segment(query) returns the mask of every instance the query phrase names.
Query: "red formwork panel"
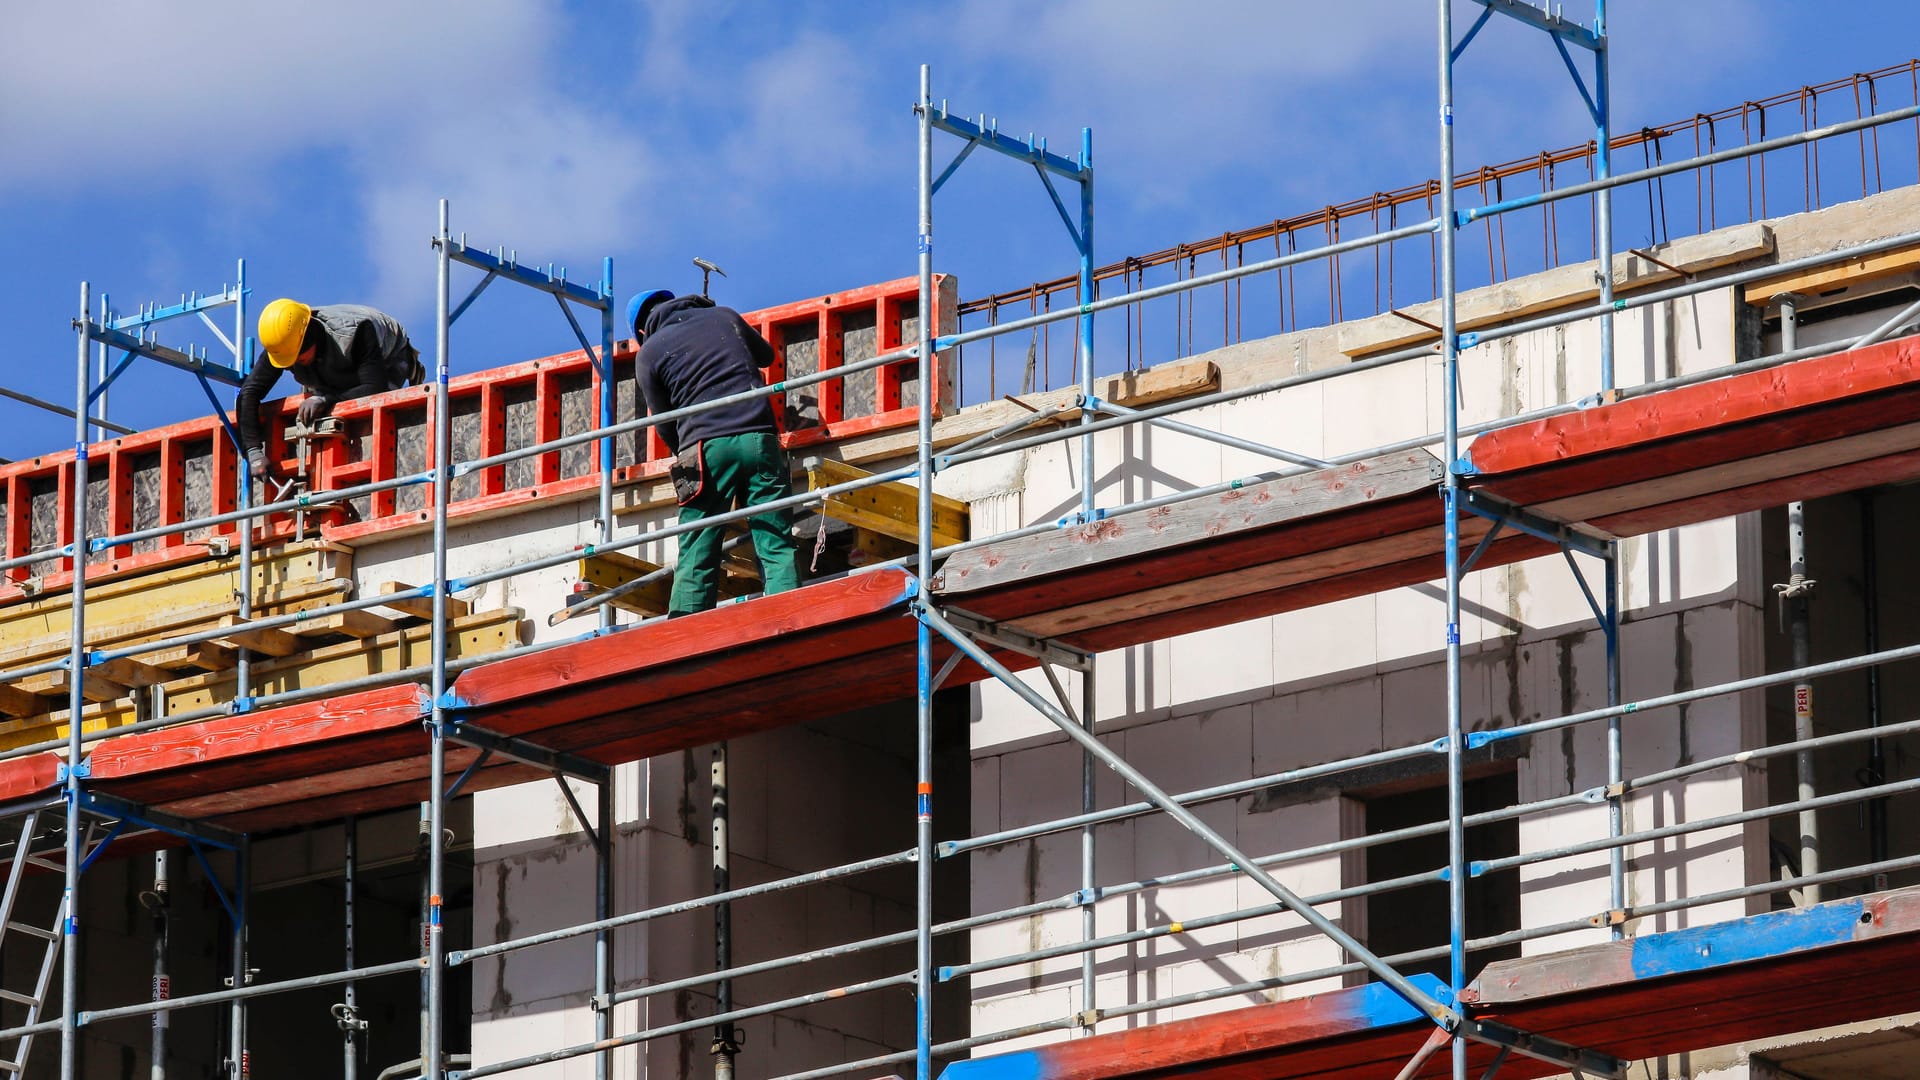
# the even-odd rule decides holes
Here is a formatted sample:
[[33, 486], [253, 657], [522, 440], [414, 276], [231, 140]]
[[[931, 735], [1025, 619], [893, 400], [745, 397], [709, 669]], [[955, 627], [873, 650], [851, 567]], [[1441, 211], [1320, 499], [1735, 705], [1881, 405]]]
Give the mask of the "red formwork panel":
[[[233, 510], [239, 460], [217, 417], [209, 416], [90, 445], [88, 534], [91, 538], [181, 522]], [[577, 351], [455, 377], [448, 383], [457, 461], [530, 446], [599, 425], [599, 376], [585, 354]], [[917, 280], [905, 278], [742, 314], [775, 344], [778, 357], [769, 381], [888, 351], [911, 339], [918, 306]], [[319, 442], [312, 453], [313, 488], [330, 491], [433, 469], [431, 388], [414, 386], [336, 405], [343, 435]], [[851, 402], [834, 381], [804, 390], [820, 401], [813, 413], [776, 409], [789, 446], [807, 445], [877, 430], [912, 426], [916, 419], [915, 360], [904, 360], [858, 376]], [[598, 487], [601, 445], [595, 442], [489, 468], [453, 481], [450, 518], [500, 514], [544, 500], [576, 497]], [[12, 559], [72, 542], [73, 449], [0, 466], [0, 554]], [[320, 521], [322, 537], [339, 543], [431, 523], [429, 485], [409, 485], [356, 500], [352, 519], [329, 512]], [[237, 536], [234, 524], [115, 547], [89, 557], [89, 578], [104, 578], [204, 556], [208, 538]], [[657, 437], [615, 439], [616, 478], [623, 482], [664, 475], [666, 454]], [[0, 580], [0, 603], [19, 597], [28, 578], [42, 590], [63, 588], [71, 579], [72, 559], [55, 557], [7, 572]], [[269, 455], [290, 473], [296, 451], [282, 435], [298, 396], [267, 403], [264, 426]], [[615, 346], [616, 420], [634, 416], [633, 342], [624, 339]], [[953, 281], [937, 275], [933, 323], [941, 334], [955, 326]], [[936, 411], [952, 410], [952, 374], [943, 355], [936, 358], [933, 395]], [[293, 522], [279, 517], [256, 530], [263, 541], [289, 537]]]

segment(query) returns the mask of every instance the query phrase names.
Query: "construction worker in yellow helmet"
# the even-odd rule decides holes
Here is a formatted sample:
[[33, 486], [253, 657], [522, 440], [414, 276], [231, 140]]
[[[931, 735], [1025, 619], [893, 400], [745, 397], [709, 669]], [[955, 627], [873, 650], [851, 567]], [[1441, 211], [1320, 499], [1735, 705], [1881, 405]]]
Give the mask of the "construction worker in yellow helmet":
[[310, 426], [328, 415], [336, 403], [425, 381], [423, 369], [403, 327], [390, 316], [374, 308], [357, 305], [311, 306], [283, 297], [270, 302], [260, 313], [257, 328], [262, 351], [241, 386], [238, 401], [240, 438], [252, 476], [264, 482], [273, 473], [260, 423], [260, 403], [284, 370], [290, 370], [307, 395], [295, 415], [299, 423]]

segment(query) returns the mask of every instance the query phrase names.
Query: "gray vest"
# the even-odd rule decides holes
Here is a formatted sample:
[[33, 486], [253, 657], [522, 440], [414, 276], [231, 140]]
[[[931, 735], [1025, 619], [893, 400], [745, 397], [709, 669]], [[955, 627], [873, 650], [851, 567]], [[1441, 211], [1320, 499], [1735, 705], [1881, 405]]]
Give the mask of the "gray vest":
[[386, 313], [372, 307], [350, 304], [332, 304], [312, 308], [311, 316], [332, 338], [342, 356], [350, 356], [353, 339], [361, 324], [366, 323], [372, 326], [379, 353], [388, 374], [389, 390], [418, 381], [414, 366], [416, 353], [399, 323]]

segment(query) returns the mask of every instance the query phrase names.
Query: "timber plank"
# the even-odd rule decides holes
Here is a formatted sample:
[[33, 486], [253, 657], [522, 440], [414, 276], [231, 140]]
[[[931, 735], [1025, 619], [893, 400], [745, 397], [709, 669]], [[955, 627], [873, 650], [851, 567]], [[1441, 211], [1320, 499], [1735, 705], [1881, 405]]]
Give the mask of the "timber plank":
[[[1913, 390], [1920, 373], [1920, 338], [1907, 337], [1871, 346], [1641, 396], [1490, 432], [1478, 437], [1466, 452], [1476, 472], [1488, 475], [1506, 474], [1570, 459], [1619, 456], [1621, 451], [1704, 430], [1729, 428], [1741, 422], [1775, 419], [1797, 410], [1869, 397], [1881, 390]], [[1854, 431], [1825, 433], [1826, 439], [1871, 428], [1858, 428]], [[1824, 433], [1817, 430], [1809, 433], [1816, 442]]]
[[1837, 289], [1871, 282], [1920, 269], [1920, 245], [1910, 245], [1812, 268], [1750, 283], [1743, 288], [1743, 300], [1750, 305], [1765, 307], [1776, 297], [1786, 293], [1796, 293], [1812, 296]]
[[[821, 514], [900, 540], [917, 542], [918, 489], [902, 481], [892, 481], [825, 497], [820, 508]], [[969, 532], [969, 508], [964, 502], [935, 493], [932, 502], [934, 545], [946, 546], [966, 540]], [[870, 472], [834, 459], [815, 457], [805, 460], [810, 492], [873, 476]]]
[[119, 779], [192, 769], [212, 763], [260, 756], [416, 723], [425, 701], [425, 690], [410, 683], [132, 735], [104, 741], [91, 755], [94, 781], [103, 784]]
[[[1251, 534], [1358, 507], [1388, 504], [1407, 496], [1431, 496], [1439, 478], [1437, 461], [1424, 451], [1411, 451], [1287, 477], [1183, 503], [1110, 516], [1096, 523], [990, 545], [953, 555], [935, 580], [936, 590], [953, 597], [1091, 566], [1110, 566], [1123, 559], [1148, 558], [1175, 565], [1207, 559], [1230, 566], [1242, 564], [1246, 553], [1239, 549], [1216, 555], [1229, 542]], [[1187, 545], [1200, 548], [1191, 558], [1170, 550]]]
[[[420, 619], [431, 619], [433, 615], [433, 598], [417, 596], [392, 600], [383, 605], [408, 616]], [[449, 595], [446, 599], [446, 613], [448, 618], [456, 618], [469, 613], [470, 607], [467, 601]], [[374, 590], [374, 595], [387, 596], [412, 590], [417, 586], [390, 581], [378, 584]]]
[[8, 802], [44, 793], [52, 789], [57, 784], [60, 767], [65, 756], [49, 751], [37, 753], [0, 761], [0, 802]]
[[[423, 730], [416, 730], [411, 755], [296, 775], [268, 782], [213, 790], [158, 804], [161, 810], [195, 820], [221, 817], [259, 808], [390, 786], [411, 781], [424, 781], [430, 773], [430, 758], [417, 752], [429, 742]], [[477, 749], [450, 743], [445, 754], [450, 777], [455, 776], [480, 756]]]
[[291, 633], [302, 638], [337, 635], [358, 639], [372, 638], [398, 629], [398, 622], [365, 609], [349, 609], [302, 620], [286, 628]]
[[[454, 692], [461, 706], [479, 709], [608, 681], [642, 684], [648, 672], [684, 661], [698, 661], [721, 678], [748, 665], [719, 663], [728, 654], [792, 635], [820, 632], [828, 641], [841, 624], [871, 616], [895, 617], [904, 611], [910, 577], [902, 571], [891, 569], [818, 583], [743, 604], [727, 604], [713, 610], [594, 637], [560, 648], [501, 660], [465, 671], [455, 680]], [[815, 647], [792, 662], [828, 660], [834, 653]], [[753, 668], [766, 671], [764, 660], [756, 659]]]
[[12, 717], [30, 717], [45, 714], [52, 703], [35, 693], [15, 685], [0, 685], [0, 714]]
[[275, 657], [288, 657], [302, 651], [307, 646], [299, 638], [283, 629], [255, 627], [246, 624], [251, 620], [243, 620], [237, 615], [222, 618], [216, 625], [223, 629], [230, 629], [229, 633], [216, 640], [221, 644], [248, 649]]

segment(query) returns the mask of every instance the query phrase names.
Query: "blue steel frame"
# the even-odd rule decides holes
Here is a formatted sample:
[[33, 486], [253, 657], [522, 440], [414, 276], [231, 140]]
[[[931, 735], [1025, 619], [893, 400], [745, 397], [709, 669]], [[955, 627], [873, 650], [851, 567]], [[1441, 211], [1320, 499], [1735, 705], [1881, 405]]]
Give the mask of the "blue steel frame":
[[[955, 117], [944, 100], [936, 106], [931, 96], [929, 67], [922, 65], [916, 113], [920, 119], [919, 358], [920, 411], [918, 464], [917, 581], [923, 586], [931, 577], [932, 528], [931, 486], [936, 467], [931, 450], [932, 355], [940, 345], [928, 314], [934, 310], [932, 291], [932, 199], [977, 147], [983, 147], [1030, 165], [1044, 187], [1079, 256], [1078, 364], [1080, 376], [1080, 424], [1084, 427], [1095, 421], [1093, 307], [1095, 296], [1093, 253], [1094, 202], [1091, 128], [1082, 128], [1080, 153], [1075, 160], [1050, 152], [1045, 137], [1022, 140], [1000, 133], [997, 119]], [[936, 627], [944, 627], [924, 587], [918, 588], [912, 604], [917, 620], [917, 714], [918, 750], [916, 894], [919, 917], [916, 947], [916, 1080], [932, 1080], [932, 997], [938, 978], [932, 956], [932, 872], [935, 856], [932, 822], [932, 696], [945, 672], [935, 674], [932, 653]], [[1081, 507], [1063, 521], [1062, 526], [1097, 521], [1094, 439], [1090, 433], [1081, 438]], [[931, 143], [935, 128], [964, 139], [964, 145], [936, 178], [931, 171]], [[1096, 1016], [1093, 953], [1081, 958], [1082, 1016]], [[1092, 897], [1095, 883], [1093, 829], [1082, 830], [1082, 892]], [[1079, 720], [1090, 732], [1094, 715], [1093, 679], [1083, 673]], [[1093, 810], [1093, 756], [1082, 752], [1082, 811]], [[1055, 176], [1078, 184], [1078, 226], [1054, 183]], [[1096, 931], [1091, 903], [1082, 907], [1082, 937], [1090, 941]]]
[[[439, 203], [439, 229], [432, 242], [438, 262], [433, 430], [434, 452], [433, 486], [435, 509], [433, 542], [431, 707], [424, 723], [430, 739], [431, 796], [425, 807], [429, 835], [429, 877], [425, 969], [421, 975], [423, 1014], [421, 1060], [423, 1076], [442, 1076], [445, 955], [442, 914], [445, 849], [444, 819], [446, 803], [458, 793], [471, 771], [447, 785], [445, 748], [449, 739], [551, 768], [583, 828], [588, 821], [563, 776], [578, 775], [597, 784], [597, 827], [589, 827], [596, 856], [596, 921], [609, 917], [613, 902], [611, 873], [612, 813], [611, 771], [592, 763], [482, 731], [461, 731], [458, 702], [448, 688], [446, 600], [458, 582], [449, 579], [447, 563], [447, 508], [453, 476], [449, 390], [451, 326], [496, 279], [509, 280], [552, 296], [599, 379], [600, 429], [614, 425], [616, 393], [613, 362], [614, 292], [612, 258], [603, 258], [600, 280], [590, 287], [569, 280], [565, 267], [523, 265], [511, 249], [477, 250], [449, 232], [448, 202]], [[595, 934], [595, 1040], [605, 1042], [611, 1034], [612, 947], [611, 930]], [[615, 464], [613, 436], [598, 439], [600, 455], [597, 540], [604, 546], [613, 539], [612, 477]], [[484, 276], [457, 305], [451, 305], [451, 264], [457, 262], [484, 271]], [[590, 343], [571, 307], [576, 304], [600, 313], [599, 346]], [[607, 1080], [611, 1061], [604, 1051], [594, 1055], [596, 1078]], [[600, 632], [613, 629], [616, 615], [612, 605], [600, 606]]]
[[[1462, 714], [1461, 586], [1482, 550], [1505, 527], [1554, 543], [1562, 553], [1603, 631], [1606, 649], [1608, 706], [1619, 703], [1619, 593], [1618, 550], [1613, 542], [1469, 492], [1462, 484], [1473, 468], [1461, 452], [1459, 424], [1459, 352], [1474, 345], [1474, 335], [1459, 334], [1457, 318], [1457, 231], [1478, 218], [1529, 204], [1526, 197], [1464, 212], [1457, 211], [1453, 134], [1453, 68], [1482, 28], [1498, 13], [1548, 33], [1595, 124], [1594, 180], [1610, 178], [1610, 111], [1605, 0], [1595, 0], [1594, 26], [1588, 28], [1520, 0], [1473, 0], [1485, 8], [1456, 44], [1450, 0], [1438, 0], [1439, 25], [1441, 200], [1440, 289], [1444, 408], [1445, 511], [1447, 732], [1443, 740], [1448, 760], [1450, 985], [1456, 996], [1467, 986], [1466, 882], [1477, 870], [1468, 862], [1464, 821], [1464, 755], [1467, 743]], [[1594, 403], [1610, 402], [1616, 398], [1613, 307], [1612, 187], [1597, 192], [1593, 221], [1599, 300], [1606, 313], [1600, 317], [1601, 387]], [[1619, 838], [1624, 826], [1620, 720], [1615, 716], [1607, 724], [1609, 836]], [[1463, 510], [1492, 520], [1493, 528], [1469, 557], [1462, 560], [1460, 523]], [[1624, 850], [1615, 846], [1609, 854], [1610, 909], [1619, 913], [1625, 906]], [[1572, 557], [1577, 549], [1603, 561], [1605, 598], [1597, 601]], [[1467, 1080], [1466, 1040], [1456, 1031], [1450, 1048], [1453, 1080]], [[1567, 47], [1569, 42], [1594, 56], [1594, 86], [1591, 93]], [[1625, 934], [1620, 918], [1610, 919], [1613, 938]]]
[[[105, 657], [85, 646], [85, 597], [88, 554], [97, 548], [87, 540], [88, 428], [97, 425], [88, 414], [114, 381], [142, 357], [194, 375], [238, 448], [238, 438], [212, 390], [213, 381], [236, 387], [244, 380], [252, 342], [246, 335], [246, 265], [239, 259], [237, 282], [214, 293], [185, 295], [177, 305], [145, 306], [131, 316], [112, 318], [103, 295], [97, 321], [91, 311], [89, 283], [81, 282], [79, 316], [73, 321], [77, 342], [71, 539], [61, 553], [72, 560], [70, 596], [72, 641], [65, 665], [69, 677], [67, 759], [60, 778], [66, 809], [66, 877], [62, 900], [62, 941], [61, 1076], [72, 1075], [77, 1062], [79, 881], [87, 866], [130, 822], [186, 838], [205, 864], [203, 846], [209, 844], [234, 852], [235, 878], [231, 901], [210, 866], [206, 869], [231, 920], [235, 987], [244, 979], [247, 860], [246, 840], [221, 830], [146, 811], [85, 788], [90, 772], [82, 747], [84, 671]], [[204, 348], [179, 350], [158, 344], [155, 326], [185, 316], [199, 317], [234, 355], [232, 366], [210, 361]], [[252, 529], [242, 529], [239, 602], [240, 618], [250, 618]], [[80, 824], [87, 814], [119, 819], [108, 838], [87, 853]], [[244, 1003], [236, 999], [230, 1014], [230, 1041], [236, 1072], [244, 1058]], [[247, 651], [241, 650], [237, 670], [237, 702], [248, 701], [250, 672]], [[243, 456], [236, 477], [238, 504], [247, 508], [252, 482]], [[230, 305], [234, 310], [234, 332], [230, 338], [207, 313]], [[91, 385], [88, 358], [95, 341], [102, 347], [102, 369], [98, 386]], [[121, 358], [109, 368], [105, 363], [107, 349], [121, 349]]]

